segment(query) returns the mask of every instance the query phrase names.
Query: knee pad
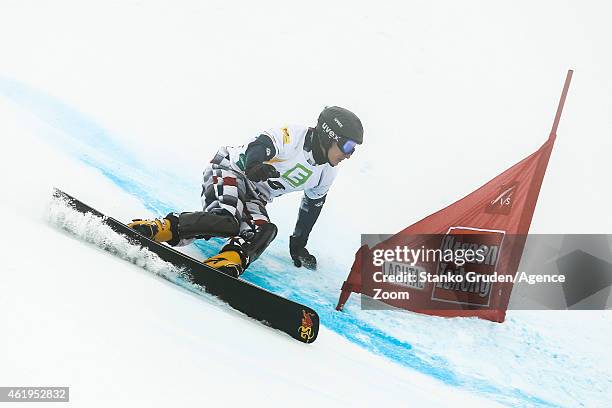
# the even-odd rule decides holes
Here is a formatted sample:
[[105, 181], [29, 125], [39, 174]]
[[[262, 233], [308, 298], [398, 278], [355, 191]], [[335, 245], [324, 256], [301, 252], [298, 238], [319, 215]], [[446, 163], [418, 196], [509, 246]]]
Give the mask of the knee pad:
[[181, 213], [179, 217], [178, 227], [180, 239], [212, 237], [230, 237], [238, 235], [239, 231], [239, 224], [237, 219], [227, 211], [223, 210], [225, 213], [202, 212], [204, 211], [195, 212]]
[[257, 259], [275, 238], [278, 232], [278, 229], [274, 223], [267, 223], [258, 227], [255, 231], [250, 234], [252, 236], [244, 237], [247, 243], [246, 248], [249, 260], [251, 262]]

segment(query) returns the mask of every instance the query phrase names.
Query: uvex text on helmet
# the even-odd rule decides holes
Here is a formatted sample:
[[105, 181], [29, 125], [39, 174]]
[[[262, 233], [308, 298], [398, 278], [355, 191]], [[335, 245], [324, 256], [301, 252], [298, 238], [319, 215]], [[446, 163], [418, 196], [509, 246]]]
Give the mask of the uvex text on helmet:
[[330, 107], [326, 107], [319, 116], [317, 124], [317, 130], [320, 135], [325, 135], [332, 139], [339, 137], [350, 139], [359, 144], [363, 143], [363, 127], [359, 118], [352, 112], [344, 108], [334, 106]]

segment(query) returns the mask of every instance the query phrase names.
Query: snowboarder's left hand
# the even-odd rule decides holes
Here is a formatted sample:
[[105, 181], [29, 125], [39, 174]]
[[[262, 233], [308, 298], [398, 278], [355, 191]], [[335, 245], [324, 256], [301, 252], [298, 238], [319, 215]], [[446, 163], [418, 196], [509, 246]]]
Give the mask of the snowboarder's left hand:
[[316, 270], [317, 266], [317, 261], [314, 255], [310, 254], [301, 240], [291, 235], [290, 240], [290, 254], [295, 266], [298, 267], [304, 266], [306, 268], [312, 270]]
[[265, 163], [255, 163], [246, 168], [245, 173], [248, 179], [254, 182], [259, 182], [268, 180], [270, 178], [276, 178], [280, 177], [280, 173], [276, 169], [275, 167], [269, 164]]

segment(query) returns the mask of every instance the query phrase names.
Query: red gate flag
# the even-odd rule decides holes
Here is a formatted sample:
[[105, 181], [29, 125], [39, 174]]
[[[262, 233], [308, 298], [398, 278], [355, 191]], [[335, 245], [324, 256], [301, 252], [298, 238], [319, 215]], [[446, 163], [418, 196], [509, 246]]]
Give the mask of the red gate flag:
[[[569, 69], [549, 138], [538, 150], [470, 194], [445, 208], [419, 221], [371, 248], [364, 244], [357, 252], [350, 273], [342, 287], [337, 309], [341, 310], [352, 292], [374, 297], [371, 281], [374, 273], [380, 269], [375, 266], [374, 251], [409, 244], [413, 247], [419, 247], [434, 233], [443, 238], [434, 245], [454, 240], [470, 241], [469, 234], [476, 234], [487, 241], [488, 248], [498, 248], [492, 268], [499, 274], [515, 276], [517, 271], [546, 169], [556, 137], [556, 133], [573, 72]], [[444, 317], [473, 316], [503, 323], [513, 286], [513, 282], [494, 282], [476, 297], [487, 301], [477, 302], [470, 301], [474, 296], [458, 286], [449, 288], [433, 283], [426, 283], [419, 287], [402, 287], [410, 295], [407, 299], [382, 299], [384, 303], [407, 310]], [[385, 288], [392, 288], [394, 284], [384, 283]]]

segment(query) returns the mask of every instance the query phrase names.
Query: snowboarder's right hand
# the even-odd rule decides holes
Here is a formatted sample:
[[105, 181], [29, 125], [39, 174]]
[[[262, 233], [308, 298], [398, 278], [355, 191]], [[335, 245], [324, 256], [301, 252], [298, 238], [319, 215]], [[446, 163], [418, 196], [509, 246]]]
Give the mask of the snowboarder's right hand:
[[292, 235], [290, 238], [290, 255], [296, 267], [301, 267], [303, 266], [308, 269], [313, 270], [317, 270], [317, 261], [315, 256], [309, 253], [309, 251], [305, 248], [304, 241], [299, 239]]
[[248, 179], [254, 182], [259, 182], [268, 180], [270, 178], [275, 178], [280, 177], [280, 173], [277, 171], [275, 167], [269, 164], [263, 163], [255, 163], [246, 168], [245, 173]]

